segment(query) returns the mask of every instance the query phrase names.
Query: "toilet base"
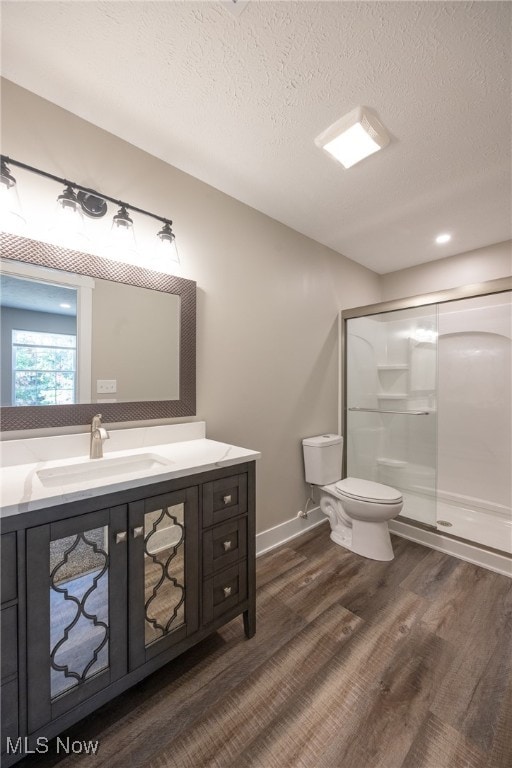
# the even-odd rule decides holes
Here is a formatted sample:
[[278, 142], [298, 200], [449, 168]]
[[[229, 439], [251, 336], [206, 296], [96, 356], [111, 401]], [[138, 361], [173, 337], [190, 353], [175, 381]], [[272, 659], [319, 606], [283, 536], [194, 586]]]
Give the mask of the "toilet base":
[[379, 561], [392, 561], [394, 557], [388, 526], [388, 521], [367, 521], [348, 517], [345, 513], [340, 500], [331, 493], [329, 488], [326, 493], [322, 494], [320, 507], [329, 520], [331, 528], [330, 538], [336, 544], [364, 557]]
[[381, 522], [369, 522], [358, 520], [353, 520], [351, 551], [368, 558], [380, 561], [392, 561], [394, 557], [387, 521]]
[[336, 528], [331, 530], [330, 539], [335, 543], [352, 551], [352, 533], [351, 529], [340, 526], [336, 526]]
[[335, 526], [331, 531], [330, 538], [333, 542], [357, 554], [367, 558], [379, 561], [390, 561], [394, 559], [394, 555], [390, 538], [387, 522], [379, 523], [369, 523], [354, 520], [352, 529], [339, 525]]

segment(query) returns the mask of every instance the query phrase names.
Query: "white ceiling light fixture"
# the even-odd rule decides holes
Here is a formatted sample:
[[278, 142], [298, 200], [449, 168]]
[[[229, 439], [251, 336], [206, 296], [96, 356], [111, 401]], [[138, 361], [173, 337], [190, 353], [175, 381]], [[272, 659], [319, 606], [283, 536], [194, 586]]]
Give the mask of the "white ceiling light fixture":
[[362, 107], [358, 107], [337, 121], [319, 135], [315, 140], [315, 144], [330, 154], [347, 169], [374, 153], [388, 145], [390, 141], [389, 134], [378, 118], [367, 109]]
[[435, 240], [437, 244], [443, 244], [447, 243], [452, 240], [451, 239], [451, 235], [448, 233], [443, 233], [439, 235], [438, 235]]

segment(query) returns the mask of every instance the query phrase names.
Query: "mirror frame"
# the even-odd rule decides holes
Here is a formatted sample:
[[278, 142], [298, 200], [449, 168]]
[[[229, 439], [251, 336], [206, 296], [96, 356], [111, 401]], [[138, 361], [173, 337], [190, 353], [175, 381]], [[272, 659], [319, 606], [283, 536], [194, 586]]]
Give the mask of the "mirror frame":
[[141, 421], [192, 416], [196, 414], [196, 285], [195, 281], [145, 269], [141, 267], [111, 260], [7, 233], [0, 233], [0, 254], [2, 258], [103, 279], [170, 293], [180, 296], [180, 342], [179, 399], [173, 400], [43, 406], [5, 406], [0, 408], [1, 431], [10, 431], [64, 427], [90, 424], [93, 416], [101, 410], [103, 421], [109, 423], [128, 421]]

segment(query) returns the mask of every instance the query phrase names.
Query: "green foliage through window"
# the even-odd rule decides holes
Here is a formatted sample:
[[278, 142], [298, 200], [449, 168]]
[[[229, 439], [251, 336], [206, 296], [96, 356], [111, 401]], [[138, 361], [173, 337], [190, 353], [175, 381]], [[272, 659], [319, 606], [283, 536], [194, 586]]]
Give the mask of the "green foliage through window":
[[46, 332], [13, 330], [12, 335], [13, 367], [13, 406], [71, 404], [75, 403], [76, 375], [76, 336], [71, 334], [48, 333]]

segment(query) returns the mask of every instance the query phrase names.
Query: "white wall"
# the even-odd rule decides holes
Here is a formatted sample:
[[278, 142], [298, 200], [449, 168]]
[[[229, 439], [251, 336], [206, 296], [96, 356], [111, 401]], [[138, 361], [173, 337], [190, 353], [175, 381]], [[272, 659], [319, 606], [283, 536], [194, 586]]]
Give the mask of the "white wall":
[[[337, 428], [337, 316], [340, 309], [381, 301], [379, 276], [104, 131], [4, 80], [2, 84], [2, 152], [8, 156], [173, 219], [182, 261], [182, 276], [198, 281], [197, 418], [206, 420], [209, 437], [260, 450], [264, 456], [258, 466], [257, 525], [259, 532], [290, 518], [303, 506], [305, 491], [300, 438]], [[60, 191], [57, 185], [26, 174], [22, 183], [37, 186], [41, 196], [55, 198]], [[18, 179], [22, 195], [21, 174], [11, 168]]]
[[511, 276], [512, 272], [512, 241], [507, 241], [425, 264], [385, 274], [381, 277], [382, 295], [383, 301], [412, 296], [486, 281]]

